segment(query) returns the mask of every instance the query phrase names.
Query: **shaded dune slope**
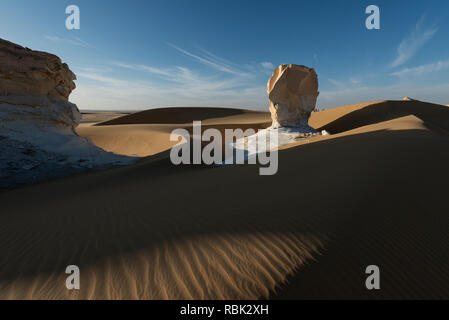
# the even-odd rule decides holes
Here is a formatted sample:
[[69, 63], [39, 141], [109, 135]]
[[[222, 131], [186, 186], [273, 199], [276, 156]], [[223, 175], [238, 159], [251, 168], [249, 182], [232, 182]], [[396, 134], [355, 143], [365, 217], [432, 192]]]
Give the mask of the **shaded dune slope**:
[[[325, 242], [325, 236], [316, 232], [311, 233], [293, 217], [288, 217], [289, 223], [273, 221], [264, 210], [241, 215], [247, 209], [242, 201], [240, 210], [235, 198], [225, 202], [222, 197], [230, 197], [229, 191], [235, 189], [231, 180], [219, 186], [225, 170], [174, 167], [165, 159], [157, 162], [145, 161], [132, 167], [93, 173], [65, 180], [51, 182], [40, 185], [37, 194], [31, 187], [0, 195], [1, 200], [7, 201], [0, 217], [0, 253], [3, 258], [0, 274], [0, 297], [33, 299], [74, 298], [181, 299], [202, 298], [253, 299], [265, 297], [308, 260], [319, 254]], [[65, 267], [70, 264], [78, 264], [82, 273], [81, 289], [78, 293], [65, 290]], [[12, 200], [30, 193], [34, 193], [29, 200], [20, 204]], [[246, 197], [243, 189], [237, 189], [241, 197]], [[258, 174], [254, 167], [251, 174]], [[211, 177], [215, 182], [207, 182]]]
[[[435, 121], [415, 111], [414, 102], [402, 102], [411, 109], [394, 116], [379, 117], [375, 102], [371, 113], [368, 104], [320, 112], [313, 115], [312, 123], [324, 126], [333, 123], [334, 136], [311, 138], [305, 143], [280, 151], [278, 175], [264, 177], [258, 176], [258, 165], [216, 167], [196, 166], [173, 166], [167, 158], [168, 151], [143, 159], [137, 165], [86, 174], [1, 193], [0, 234], [0, 298], [85, 298], [196, 299], [313, 298], [449, 298], [449, 241], [446, 193], [449, 176], [449, 134], [426, 124], [430, 121], [442, 129], [449, 109], [443, 109]], [[70, 264], [80, 265], [82, 276], [80, 292], [70, 292], [65, 289], [65, 267]], [[377, 264], [381, 270], [381, 291], [371, 292], [364, 287], [366, 265]], [[350, 126], [341, 117], [359, 118], [362, 109], [366, 120], [360, 120], [359, 127]], [[422, 103], [419, 107], [440, 110], [440, 106]], [[396, 102], [382, 102], [392, 108], [397, 106]]]
[[99, 123], [97, 126], [133, 124], [182, 124], [191, 123], [194, 121], [200, 121], [212, 118], [228, 117], [229, 116], [247, 114], [264, 114], [266, 113], [240, 109], [226, 108], [189, 107], [174, 107], [172, 108], [163, 108], [151, 109]]
[[[325, 124], [319, 123], [314, 124], [320, 126], [316, 129], [322, 130], [326, 130], [333, 134], [340, 133], [364, 126], [398, 118], [410, 115], [416, 116], [422, 120], [430, 127], [434, 129], [438, 128], [449, 131], [449, 109], [445, 106], [422, 102], [414, 100], [415, 101], [382, 101], [361, 105], [350, 112], [340, 116], [336, 119]], [[329, 114], [340, 110], [329, 110]]]

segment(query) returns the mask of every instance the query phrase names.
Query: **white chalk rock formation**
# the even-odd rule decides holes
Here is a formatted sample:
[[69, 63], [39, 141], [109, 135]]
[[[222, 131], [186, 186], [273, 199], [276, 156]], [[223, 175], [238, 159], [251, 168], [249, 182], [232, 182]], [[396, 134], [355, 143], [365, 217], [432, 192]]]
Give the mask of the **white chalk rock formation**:
[[267, 92], [269, 96], [270, 104], [270, 110], [273, 121], [272, 128], [287, 127], [308, 129], [308, 120], [312, 112], [315, 108], [317, 99], [319, 94], [318, 89], [318, 78], [314, 69], [303, 66], [292, 64], [278, 66], [274, 72], [267, 85]]
[[7, 145], [11, 146], [11, 140], [29, 144], [40, 150], [66, 155], [68, 162], [79, 162], [90, 167], [96, 164], [104, 164], [124, 161], [129, 162], [127, 158], [108, 153], [95, 146], [88, 140], [77, 135], [74, 130], [80, 122], [81, 116], [76, 105], [68, 101], [69, 95], [75, 88], [76, 75], [56, 56], [48, 53], [31, 50], [5, 40], [0, 39], [0, 136], [9, 141]]
[[[311, 136], [320, 135], [330, 135], [325, 131], [320, 132], [309, 126], [308, 122], [312, 112], [315, 110], [317, 99], [319, 95], [318, 86], [318, 78], [314, 69], [299, 65], [291, 64], [277, 66], [267, 84], [267, 91], [270, 102], [269, 108], [272, 118], [272, 124], [269, 128], [259, 131], [257, 134], [238, 139], [235, 143], [230, 144], [233, 149], [245, 152], [243, 158], [249, 159], [262, 152], [277, 150], [281, 146], [290, 144]], [[234, 159], [227, 159], [227, 161], [236, 160], [235, 156]]]
[[403, 101], [416, 101], [416, 100], [411, 98], [407, 96], [403, 98]]

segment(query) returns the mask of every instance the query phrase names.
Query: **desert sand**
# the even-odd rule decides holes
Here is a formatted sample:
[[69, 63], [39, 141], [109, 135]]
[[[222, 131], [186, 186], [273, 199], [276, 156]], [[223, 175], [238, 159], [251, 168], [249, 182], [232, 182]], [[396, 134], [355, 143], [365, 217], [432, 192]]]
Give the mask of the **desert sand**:
[[[98, 147], [121, 154], [142, 156], [138, 163], [129, 166], [91, 172], [0, 193], [1, 212], [0, 217], [0, 299], [234, 299], [389, 298], [449, 298], [449, 248], [447, 186], [449, 179], [449, 107], [416, 101], [377, 101], [351, 105], [313, 113], [309, 123], [315, 130], [328, 130], [331, 136], [314, 136], [284, 147], [279, 154], [279, 172], [273, 176], [259, 176], [257, 165], [211, 166], [173, 166], [168, 158], [168, 151], [173, 144], [168, 140], [171, 129], [191, 126], [192, 120], [202, 120], [208, 127], [227, 128], [243, 127], [264, 128], [271, 124], [270, 113], [209, 108], [151, 110], [99, 123], [84, 123], [78, 129], [78, 134], [91, 139]], [[65, 267], [74, 264], [81, 269], [81, 290], [69, 292], [65, 287]], [[381, 290], [369, 291], [365, 288], [365, 267], [378, 264], [381, 272]]]
[[[240, 128], [244, 131], [248, 128], [260, 129], [267, 127], [271, 124], [271, 118], [269, 112], [259, 112], [241, 109], [221, 108], [171, 108], [153, 109], [117, 118], [117, 114], [105, 113], [90, 114], [77, 129], [78, 134], [89, 139], [104, 150], [118, 154], [144, 157], [153, 155], [168, 150], [178, 142], [170, 142], [170, 134], [174, 129], [183, 128], [192, 131], [193, 121], [202, 121], [203, 130], [213, 127], [222, 131], [226, 128]], [[92, 123], [86, 119], [101, 118], [103, 122]]]

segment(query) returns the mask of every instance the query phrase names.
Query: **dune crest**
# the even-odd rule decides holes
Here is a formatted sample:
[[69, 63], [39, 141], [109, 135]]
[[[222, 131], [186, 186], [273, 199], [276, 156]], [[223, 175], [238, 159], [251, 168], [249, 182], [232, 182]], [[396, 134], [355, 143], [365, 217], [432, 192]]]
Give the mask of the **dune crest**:
[[287, 277], [295, 272], [309, 260], [314, 260], [321, 252], [325, 242], [324, 238], [306, 234], [253, 232], [246, 234], [237, 234], [227, 233], [211, 235], [200, 235], [193, 237], [175, 238], [158, 243], [148, 250], [138, 250], [132, 254], [125, 253], [107, 258], [99, 265], [94, 264], [81, 266], [82, 276], [81, 290], [72, 292], [64, 287], [66, 275], [62, 272], [40, 272], [31, 277], [27, 275], [25, 269], [16, 270], [18, 277], [7, 280], [0, 279], [0, 299], [130, 299], [177, 300], [238, 299], [253, 300], [267, 298], [286, 282]]

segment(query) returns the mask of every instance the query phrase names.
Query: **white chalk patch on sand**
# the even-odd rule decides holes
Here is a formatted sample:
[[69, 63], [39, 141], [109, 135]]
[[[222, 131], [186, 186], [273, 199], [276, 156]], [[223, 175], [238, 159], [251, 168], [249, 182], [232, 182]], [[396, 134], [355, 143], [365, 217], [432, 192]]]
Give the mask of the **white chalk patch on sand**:
[[308, 126], [302, 127], [289, 127], [269, 128], [258, 131], [255, 135], [253, 135], [239, 139], [232, 143], [228, 143], [228, 147], [233, 148], [233, 154], [232, 161], [229, 159], [222, 164], [240, 163], [246, 160], [251, 159], [262, 153], [277, 151], [280, 147], [294, 143], [310, 137], [320, 135], [325, 136], [330, 134], [324, 130], [319, 132]]
[[135, 162], [137, 157], [124, 156], [105, 151], [92, 143], [86, 138], [81, 137], [73, 133], [69, 128], [62, 126], [58, 126], [50, 128], [43, 128], [35, 125], [29, 122], [17, 122], [7, 123], [0, 127], [0, 135], [7, 137], [13, 140], [29, 143], [37, 148], [50, 152], [61, 154], [67, 157], [66, 163], [77, 163], [82, 162], [84, 166], [126, 165]]

